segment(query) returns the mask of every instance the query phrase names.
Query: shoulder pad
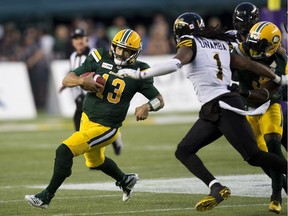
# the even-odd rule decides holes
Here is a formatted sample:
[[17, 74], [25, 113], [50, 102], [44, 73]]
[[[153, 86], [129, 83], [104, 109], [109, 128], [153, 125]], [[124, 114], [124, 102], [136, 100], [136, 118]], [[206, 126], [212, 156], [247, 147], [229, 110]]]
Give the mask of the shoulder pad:
[[178, 48], [182, 46], [192, 47], [194, 37], [191, 35], [183, 35], [182, 37], [181, 35], [179, 42], [178, 42], [176, 47]]

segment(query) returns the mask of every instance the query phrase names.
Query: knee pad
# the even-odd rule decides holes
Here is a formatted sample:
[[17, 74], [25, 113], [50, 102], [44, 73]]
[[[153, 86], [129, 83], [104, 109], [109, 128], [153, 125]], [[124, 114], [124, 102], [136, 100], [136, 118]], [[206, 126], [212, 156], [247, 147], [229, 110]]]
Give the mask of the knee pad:
[[54, 172], [57, 172], [58, 175], [61, 175], [65, 177], [69, 177], [72, 173], [73, 157], [74, 157], [72, 152], [71, 151], [65, 144], [61, 144], [57, 149], [56, 152], [56, 156], [54, 166]]

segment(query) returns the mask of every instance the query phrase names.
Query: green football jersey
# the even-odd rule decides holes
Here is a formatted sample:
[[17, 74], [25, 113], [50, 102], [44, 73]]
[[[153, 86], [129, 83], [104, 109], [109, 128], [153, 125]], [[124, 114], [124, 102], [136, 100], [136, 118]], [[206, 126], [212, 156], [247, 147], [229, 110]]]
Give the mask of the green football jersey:
[[[260, 76], [252, 72], [248, 71], [240, 71], [242, 70], [238, 71], [239, 77], [239, 83], [240, 87], [246, 89], [250, 90], [257, 89], [261, 89], [266, 82], [270, 80], [268, 79]], [[254, 60], [269, 67], [278, 75], [280, 76], [285, 74], [285, 68], [287, 63], [287, 59], [282, 55], [276, 52], [275, 54], [268, 58], [259, 60]], [[279, 91], [270, 96], [271, 104], [275, 103], [276, 102], [280, 102], [282, 99], [282, 95], [280, 91]], [[255, 102], [248, 99], [250, 98], [245, 98], [244, 101], [247, 106], [252, 107], [258, 107], [264, 103], [265, 102]], [[240, 47], [241, 52], [246, 56], [249, 56], [249, 51], [246, 46], [246, 43], [242, 43], [242, 47]]]
[[145, 96], [149, 100], [157, 96], [159, 92], [153, 84], [153, 78], [142, 80], [136, 80], [129, 78], [121, 78], [116, 75], [119, 69], [126, 68], [139, 69], [142, 71], [149, 68], [149, 65], [140, 61], [136, 61], [134, 64], [125, 66], [119, 66], [115, 64], [108, 51], [103, 49], [95, 49], [86, 59], [84, 63], [73, 71], [79, 76], [86, 72], [94, 72], [102, 76], [106, 81], [103, 90], [96, 93], [88, 92], [85, 97], [83, 107], [83, 112], [85, 112], [91, 121], [96, 122], [105, 126], [114, 127], [119, 128], [125, 119], [131, 101], [134, 95], [138, 92]]

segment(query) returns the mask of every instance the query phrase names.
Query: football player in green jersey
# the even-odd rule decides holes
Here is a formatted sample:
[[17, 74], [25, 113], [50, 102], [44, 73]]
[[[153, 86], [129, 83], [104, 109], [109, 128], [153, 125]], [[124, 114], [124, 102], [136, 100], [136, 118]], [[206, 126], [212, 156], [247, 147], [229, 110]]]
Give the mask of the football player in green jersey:
[[[256, 136], [258, 146], [263, 151], [268, 151], [276, 154], [284, 158], [281, 148], [281, 137], [283, 132], [282, 123], [283, 122], [280, 101], [283, 99], [280, 91], [280, 86], [262, 77], [247, 71], [238, 70], [239, 77], [240, 93], [244, 97], [244, 101], [247, 109], [255, 109], [270, 99], [270, 105], [265, 114], [253, 116], [246, 116]], [[277, 75], [285, 75], [285, 70], [287, 62], [286, 56], [277, 51], [280, 46], [281, 38], [281, 33], [277, 26], [270, 22], [263, 21], [253, 25], [247, 37], [246, 41], [242, 42], [234, 50], [240, 55], [245, 56], [264, 64], [274, 70]], [[281, 204], [282, 200], [281, 196], [281, 192], [283, 185], [284, 176], [280, 173], [272, 170], [267, 170], [263, 169], [272, 178], [272, 190], [273, 190], [269, 207], [269, 211], [279, 214], [281, 210]], [[287, 183], [283, 186], [287, 188]]]
[[[253, 4], [249, 2], [243, 2], [241, 3], [235, 7], [235, 9], [233, 13], [233, 25], [235, 30], [229, 31], [230, 34], [235, 34], [237, 42], [233, 44], [238, 45], [240, 42], [245, 41], [248, 34], [253, 25], [260, 21], [260, 15], [259, 8], [257, 7]], [[288, 147], [287, 140], [287, 104], [287, 86], [282, 86], [282, 87], [281, 91], [283, 95], [283, 99], [280, 103], [283, 111], [283, 122], [284, 120], [283, 129], [283, 133], [281, 141], [282, 146], [287, 150], [287, 145]], [[287, 55], [287, 53], [284, 47], [280, 46], [279, 47], [276, 51], [283, 55]], [[233, 79], [238, 82], [238, 74], [236, 70], [234, 70], [233, 73]], [[285, 30], [287, 31], [286, 27]], [[285, 24], [284, 27], [286, 26]]]
[[[118, 32], [113, 38], [110, 51], [102, 49], [96, 49], [88, 56], [83, 64], [65, 76], [63, 80], [63, 86], [70, 87], [80, 86], [88, 92], [85, 96], [81, 121], [80, 130], [74, 133], [57, 148], [53, 175], [48, 186], [41, 192], [35, 195], [26, 195], [25, 199], [30, 204], [35, 207], [46, 209], [57, 190], [67, 177], [71, 176], [71, 170], [73, 161], [73, 157], [84, 154], [86, 161], [86, 166], [91, 169], [99, 170], [115, 179], [117, 184], [123, 191], [122, 201], [127, 201], [131, 196], [132, 190], [138, 179], [138, 174], [125, 174], [116, 164], [113, 160], [105, 156], [105, 147], [110, 144], [116, 139], [123, 121], [124, 121], [131, 101], [134, 95], [138, 92], [144, 95], [149, 101], [135, 109], [135, 115], [137, 121], [145, 120], [148, 116], [149, 111], [157, 111], [163, 107], [164, 103], [161, 95], [153, 84], [153, 79], [141, 80], [134, 80], [117, 76], [118, 70], [122, 68], [140, 69], [140, 71], [147, 69], [150, 65], [136, 60], [141, 50], [141, 38], [136, 32], [130, 29], [126, 29]], [[86, 72], [94, 72], [100, 75], [106, 80], [102, 86], [93, 80], [93, 73], [88, 76], [80, 76]]]

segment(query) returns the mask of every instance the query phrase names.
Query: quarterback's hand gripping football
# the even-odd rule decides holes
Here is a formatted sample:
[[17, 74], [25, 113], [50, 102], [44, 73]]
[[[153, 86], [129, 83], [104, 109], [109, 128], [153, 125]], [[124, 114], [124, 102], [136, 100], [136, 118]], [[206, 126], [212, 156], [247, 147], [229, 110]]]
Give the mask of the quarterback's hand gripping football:
[[120, 69], [117, 74], [118, 76], [123, 77], [127, 77], [138, 80], [138, 79], [142, 79], [141, 78], [140, 72], [141, 73], [139, 68], [136, 70], [128, 68], [123, 68], [125, 69]]
[[84, 77], [80, 77], [83, 79], [83, 84], [81, 86], [82, 89], [89, 92], [98, 92], [99, 87], [100, 88], [104, 88], [102, 87], [104, 86], [94, 81], [93, 77], [95, 73], [94, 72], [89, 75]]

